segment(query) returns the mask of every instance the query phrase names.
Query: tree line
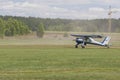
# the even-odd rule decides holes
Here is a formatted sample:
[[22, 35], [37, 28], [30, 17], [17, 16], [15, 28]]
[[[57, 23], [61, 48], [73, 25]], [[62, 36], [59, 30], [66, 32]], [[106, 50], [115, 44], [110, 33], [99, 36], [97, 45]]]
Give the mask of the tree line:
[[23, 21], [25, 19], [21, 20], [17, 18], [15, 18], [11, 16], [4, 16], [6, 17], [2, 16], [0, 18], [0, 38], [3, 38], [5, 36], [14, 36], [19, 35], [17, 36], [21, 35], [25, 35], [31, 33], [32, 31], [36, 31], [36, 36], [40, 37], [38, 38], [43, 37], [44, 33], [44, 28], [43, 24], [39, 22], [39, 24], [34, 27], [33, 28], [35, 28], [35, 30], [33, 29], [31, 29], [33, 27], [28, 27], [30, 26], [27, 24], [36, 24], [30, 21], [29, 23], [26, 23]]
[[16, 19], [10, 18], [7, 20], [3, 20], [1, 17], [0, 20], [0, 37], [3, 38], [5, 36], [9, 36], [22, 35], [30, 33], [30, 30], [28, 26], [20, 21]]
[[[63, 19], [55, 18], [57, 19], [45, 18], [31, 17], [27, 17], [11, 16], [0, 16], [0, 29], [1, 37], [4, 33], [5, 36], [8, 36], [21, 35], [29, 33], [31, 31], [35, 31], [37, 32], [36, 35], [41, 36], [41, 34], [44, 34], [44, 30], [49, 31], [71, 31], [88, 32], [108, 32], [108, 28], [109, 24], [108, 23], [108, 19], [101, 19], [85, 20], [77, 20], [67, 19]], [[111, 32], [120, 32], [120, 19], [111, 19], [112, 25], [111, 24], [112, 28], [111, 26]], [[4, 27], [1, 27], [2, 26]], [[40, 28], [41, 27], [43, 28]], [[40, 29], [42, 30], [39, 30]]]

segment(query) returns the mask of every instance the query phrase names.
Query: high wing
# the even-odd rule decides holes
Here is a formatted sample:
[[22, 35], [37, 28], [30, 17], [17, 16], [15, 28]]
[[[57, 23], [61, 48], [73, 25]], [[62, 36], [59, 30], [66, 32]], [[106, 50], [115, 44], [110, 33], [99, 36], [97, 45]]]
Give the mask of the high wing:
[[92, 38], [103, 38], [103, 36], [99, 35], [83, 35], [75, 34], [71, 34], [71, 36], [78, 37], [82, 37], [87, 38], [91, 37]]

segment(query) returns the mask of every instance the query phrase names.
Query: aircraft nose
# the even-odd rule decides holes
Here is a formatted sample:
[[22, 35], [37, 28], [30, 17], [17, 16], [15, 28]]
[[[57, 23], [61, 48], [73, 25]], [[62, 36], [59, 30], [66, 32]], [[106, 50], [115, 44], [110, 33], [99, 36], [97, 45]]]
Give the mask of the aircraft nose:
[[82, 43], [83, 41], [83, 39], [77, 38], [76, 39], [77, 44], [78, 43]]

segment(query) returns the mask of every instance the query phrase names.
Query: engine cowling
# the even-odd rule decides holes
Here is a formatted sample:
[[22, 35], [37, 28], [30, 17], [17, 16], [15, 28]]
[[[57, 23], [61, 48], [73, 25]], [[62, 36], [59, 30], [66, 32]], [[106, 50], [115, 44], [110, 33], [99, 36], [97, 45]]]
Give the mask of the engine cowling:
[[83, 39], [77, 38], [76, 37], [76, 42], [79, 43], [83, 43]]

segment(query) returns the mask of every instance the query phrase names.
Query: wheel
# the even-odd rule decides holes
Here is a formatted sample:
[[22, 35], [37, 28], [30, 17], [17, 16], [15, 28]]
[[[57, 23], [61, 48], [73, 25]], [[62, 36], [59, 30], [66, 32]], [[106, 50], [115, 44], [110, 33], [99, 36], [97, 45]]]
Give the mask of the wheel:
[[110, 48], [110, 45], [105, 45], [105, 47]]
[[78, 45], [75, 45], [75, 48], [78, 48]]
[[81, 45], [82, 48], [84, 48], [86, 47]]

